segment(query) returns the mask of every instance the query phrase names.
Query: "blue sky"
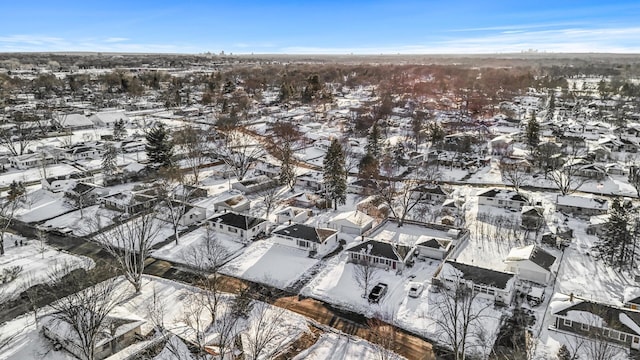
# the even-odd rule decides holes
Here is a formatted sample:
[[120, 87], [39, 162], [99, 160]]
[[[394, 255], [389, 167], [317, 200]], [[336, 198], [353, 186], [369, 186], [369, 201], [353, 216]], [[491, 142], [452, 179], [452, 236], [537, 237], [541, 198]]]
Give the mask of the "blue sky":
[[97, 1], [40, 1], [25, 0], [3, 2], [0, 12], [0, 52], [29, 51], [92, 51], [198, 53], [206, 52], [247, 53], [395, 54], [430, 53], [491, 53], [518, 52], [530, 49], [551, 52], [615, 52], [640, 53], [640, 1], [542, 0], [534, 2], [513, 0], [505, 1], [478, 0], [424, 1], [366, 1], [362, 0], [322, 1], [194, 1], [133, 0]]

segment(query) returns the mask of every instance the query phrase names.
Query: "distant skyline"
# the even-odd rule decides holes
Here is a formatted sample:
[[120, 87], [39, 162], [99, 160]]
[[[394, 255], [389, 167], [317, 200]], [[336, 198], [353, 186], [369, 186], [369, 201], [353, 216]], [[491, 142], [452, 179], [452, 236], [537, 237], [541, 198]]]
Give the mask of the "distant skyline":
[[38, 52], [61, 51], [175, 53], [185, 53], [288, 54], [432, 54], [511, 53], [526, 51], [575, 53], [579, 52], [640, 53], [640, 1], [567, 1], [563, 0], [530, 2], [522, 1], [484, 1], [472, 0], [450, 1], [367, 1], [363, 0], [295, 1], [203, 1], [137, 1], [23, 1], [3, 3], [0, 13], [0, 52]]

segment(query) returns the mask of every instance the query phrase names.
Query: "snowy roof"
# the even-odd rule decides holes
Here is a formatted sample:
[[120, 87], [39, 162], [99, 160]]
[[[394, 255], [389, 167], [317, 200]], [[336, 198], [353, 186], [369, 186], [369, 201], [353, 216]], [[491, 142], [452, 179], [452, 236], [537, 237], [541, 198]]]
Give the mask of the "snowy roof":
[[550, 306], [552, 314], [580, 323], [613, 329], [624, 332], [629, 334], [640, 335], [640, 312], [635, 311], [601, 303], [574, 298], [571, 302], [571, 297], [559, 296], [552, 302]]
[[266, 221], [265, 219], [252, 217], [247, 215], [239, 214], [231, 212], [228, 212], [211, 219], [212, 222], [220, 223], [237, 228], [241, 229], [246, 230], [250, 229]]
[[360, 253], [389, 259], [397, 261], [403, 261], [412, 249], [411, 247], [371, 239], [346, 249], [345, 251], [356, 253]]
[[101, 112], [93, 114], [89, 119], [97, 125], [109, 125], [114, 123], [117, 121], [122, 120], [127, 123], [129, 120], [128, 116], [122, 111], [114, 111], [112, 112]]
[[594, 209], [608, 211], [608, 200], [603, 199], [588, 197], [569, 195], [558, 195], [557, 198], [557, 205], [564, 206], [574, 207], [588, 209]]
[[636, 304], [640, 305], [640, 287], [630, 286], [629, 286], [625, 288], [623, 295], [623, 303], [629, 303]]
[[477, 195], [479, 197], [495, 198], [500, 199], [511, 200], [515, 201], [528, 202], [528, 199], [523, 196], [512, 190], [506, 189], [499, 189], [493, 188]]
[[93, 126], [93, 122], [85, 116], [81, 114], [66, 114], [60, 116], [59, 121], [60, 126], [65, 127], [78, 127]]
[[505, 261], [510, 262], [529, 260], [545, 270], [549, 271], [555, 262], [557, 258], [540, 247], [536, 245], [530, 245], [524, 247], [516, 248], [512, 249], [506, 257]]
[[282, 228], [273, 232], [273, 234], [286, 236], [301, 239], [308, 240], [317, 243], [322, 243], [328, 238], [338, 232], [333, 229], [328, 229], [316, 228], [309, 226], [301, 224], [294, 224], [289, 226]]
[[447, 260], [443, 265], [440, 275], [445, 278], [458, 278], [470, 281], [476, 284], [483, 285], [506, 290], [512, 287], [516, 274], [497, 271], [475, 266]]
[[374, 221], [374, 219], [368, 215], [362, 212], [356, 210], [355, 211], [344, 212], [337, 215], [330, 220], [331, 223], [344, 221], [350, 223], [359, 227], [364, 226]]

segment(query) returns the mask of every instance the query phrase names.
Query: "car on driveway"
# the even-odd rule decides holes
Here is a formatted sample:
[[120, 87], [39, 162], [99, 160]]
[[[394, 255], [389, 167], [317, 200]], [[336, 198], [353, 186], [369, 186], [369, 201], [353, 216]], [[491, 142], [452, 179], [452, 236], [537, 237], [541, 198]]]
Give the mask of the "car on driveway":
[[372, 289], [368, 297], [368, 301], [371, 303], [378, 303], [380, 299], [381, 298], [386, 294], [388, 287], [388, 285], [383, 283], [377, 283]]
[[411, 282], [410, 285], [408, 295], [410, 297], [415, 298], [419, 297], [422, 293], [424, 289], [424, 287], [422, 283], [415, 282]]

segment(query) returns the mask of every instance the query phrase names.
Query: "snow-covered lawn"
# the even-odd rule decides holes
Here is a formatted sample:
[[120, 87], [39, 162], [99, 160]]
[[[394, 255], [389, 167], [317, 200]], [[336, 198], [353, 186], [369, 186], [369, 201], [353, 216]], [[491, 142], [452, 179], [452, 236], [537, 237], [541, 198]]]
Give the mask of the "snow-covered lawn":
[[[152, 253], [153, 257], [173, 262], [182, 263], [190, 265], [189, 260], [189, 255], [205, 244], [206, 240], [207, 232], [205, 228], [199, 228], [180, 237], [177, 245], [173, 241]], [[234, 257], [237, 252], [245, 246], [238, 242], [232, 240], [232, 238], [226, 234], [216, 233], [215, 236], [220, 246], [229, 256], [229, 258]]]
[[25, 222], [36, 222], [52, 218], [74, 209], [74, 207], [64, 201], [63, 193], [54, 193], [41, 189], [27, 194], [25, 203], [16, 211], [16, 218]]
[[364, 340], [347, 335], [343, 335], [334, 333], [325, 333], [318, 339], [316, 343], [306, 350], [297, 355], [293, 360], [340, 360], [363, 359], [375, 359], [379, 358], [390, 359], [404, 359], [400, 355], [386, 351], [371, 343]]
[[[173, 227], [169, 223], [153, 217], [153, 223], [145, 226], [153, 230], [147, 232], [152, 235], [150, 242], [152, 246], [165, 240], [174, 234]], [[119, 228], [113, 228], [96, 236], [96, 240], [102, 243], [111, 242], [111, 245], [118, 247], [122, 247], [123, 236], [120, 236], [116, 235]], [[132, 233], [135, 226], [140, 226], [141, 218], [137, 217], [132, 219], [128, 220], [129, 224], [118, 225], [124, 227], [122, 233], [124, 235]], [[137, 243], [136, 239], [133, 243]]]
[[32, 286], [50, 281], [51, 276], [61, 276], [75, 269], [83, 268], [88, 270], [94, 266], [93, 261], [89, 258], [72, 255], [65, 252], [59, 251], [36, 240], [32, 240], [26, 241], [26, 245], [16, 247], [13, 241], [24, 239], [18, 236], [14, 236], [10, 234], [5, 234], [5, 254], [0, 257], [0, 273], [5, 269], [9, 269], [16, 266], [22, 267], [22, 270], [16, 279], [6, 284], [0, 284], [0, 303], [16, 297], [23, 291]]
[[[116, 279], [117, 285], [113, 293], [121, 296], [122, 302], [109, 314], [112, 316], [146, 321], [142, 326], [141, 331], [144, 335], [150, 333], [154, 327], [151, 314], [157, 319], [161, 318], [164, 328], [188, 341], [196, 341], [194, 329], [185, 323], [186, 314], [193, 314], [194, 308], [198, 302], [192, 299], [201, 291], [195, 288], [168, 280], [145, 275], [141, 293], [134, 295], [132, 286], [122, 278]], [[292, 342], [308, 329], [305, 318], [293, 313], [264, 303], [254, 302], [253, 308], [246, 319], [241, 318], [237, 324], [236, 330], [245, 334], [255, 331], [261, 318], [263, 326], [275, 325], [275, 330], [268, 340], [264, 350], [258, 358], [263, 359], [273, 358], [274, 352]], [[32, 314], [28, 314], [0, 326], [0, 334], [8, 336], [18, 334], [0, 354], [0, 359], [30, 360], [34, 359], [73, 359], [64, 351], [53, 351], [51, 343], [42, 336], [35, 325]], [[213, 340], [216, 336], [215, 326], [207, 326], [211, 321], [211, 314], [204, 308], [199, 319], [208, 330], [204, 331], [203, 338]], [[225, 294], [221, 297], [217, 315], [220, 319], [227, 310], [233, 295]], [[246, 347], [244, 352], [251, 352]], [[43, 312], [49, 311], [43, 308]]]
[[221, 269], [221, 273], [248, 280], [263, 283], [283, 289], [294, 282], [307, 270], [319, 261], [308, 257], [308, 252], [283, 245], [273, 243], [267, 240], [261, 240], [253, 243], [246, 248], [242, 254], [227, 264]]
[[74, 235], [79, 236], [87, 235], [97, 230], [98, 226], [103, 227], [108, 226], [113, 224], [113, 220], [122, 213], [104, 208], [99, 205], [93, 205], [80, 210], [73, 211], [51, 219], [43, 223], [43, 227], [49, 227], [53, 228], [60, 227], [66, 227], [72, 229]]

